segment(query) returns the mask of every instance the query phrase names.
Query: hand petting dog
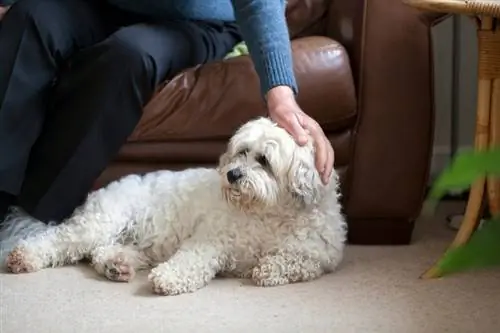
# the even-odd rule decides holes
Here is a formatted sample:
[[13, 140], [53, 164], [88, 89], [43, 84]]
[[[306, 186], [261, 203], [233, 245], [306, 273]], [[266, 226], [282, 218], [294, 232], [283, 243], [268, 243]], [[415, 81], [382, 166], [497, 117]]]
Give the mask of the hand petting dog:
[[316, 167], [322, 178], [324, 184], [328, 183], [333, 169], [334, 161], [334, 151], [330, 142], [324, 133], [320, 125], [313, 119], [301, 110], [297, 103], [292, 89], [286, 86], [278, 86], [270, 90], [267, 95], [268, 112], [271, 119], [290, 133], [299, 145], [305, 145], [308, 140], [308, 135], [310, 135], [314, 141], [316, 157]]

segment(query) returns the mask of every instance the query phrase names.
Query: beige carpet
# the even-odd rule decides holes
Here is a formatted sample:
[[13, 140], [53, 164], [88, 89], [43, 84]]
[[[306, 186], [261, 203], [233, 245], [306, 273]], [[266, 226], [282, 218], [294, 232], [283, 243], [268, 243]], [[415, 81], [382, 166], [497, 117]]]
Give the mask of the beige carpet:
[[314, 282], [267, 289], [258, 288], [237, 280], [218, 280], [194, 294], [172, 297], [159, 297], [151, 294], [144, 275], [129, 284], [112, 283], [99, 278], [90, 270], [83, 266], [47, 270], [29, 275], [0, 275], [1, 300], [0, 311], [0, 333], [112, 332], [116, 333], [201, 332], [257, 332], [328, 332], [439, 333], [443, 332], [486, 333], [500, 332], [500, 269], [457, 275], [434, 281], [419, 281], [418, 276], [443, 251], [453, 232], [444, 227], [444, 213], [461, 212], [461, 207], [448, 204], [435, 219], [423, 219], [419, 222], [413, 245], [402, 247], [348, 247], [346, 258], [340, 271]]

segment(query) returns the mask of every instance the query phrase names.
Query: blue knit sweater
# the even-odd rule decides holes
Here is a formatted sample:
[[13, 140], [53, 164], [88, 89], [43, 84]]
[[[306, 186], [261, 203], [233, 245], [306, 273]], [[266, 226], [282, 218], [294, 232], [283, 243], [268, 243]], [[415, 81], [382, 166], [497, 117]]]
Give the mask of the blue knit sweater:
[[[184, 19], [207, 20], [235, 21], [238, 25], [243, 38], [246, 43], [256, 71], [260, 79], [262, 94], [266, 94], [268, 90], [275, 86], [283, 85], [290, 86], [297, 94], [297, 86], [293, 70], [292, 57], [288, 30], [285, 17], [286, 0], [106, 0], [112, 4], [126, 10], [165, 19]], [[14, 2], [16, 0], [0, 0], [0, 5]]]

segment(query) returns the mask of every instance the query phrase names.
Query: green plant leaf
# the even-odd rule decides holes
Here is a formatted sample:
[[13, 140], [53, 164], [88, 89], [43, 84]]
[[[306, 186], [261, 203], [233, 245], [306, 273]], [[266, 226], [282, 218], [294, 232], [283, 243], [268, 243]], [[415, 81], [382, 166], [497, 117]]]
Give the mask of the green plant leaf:
[[441, 276], [462, 271], [485, 268], [500, 265], [500, 216], [483, 223], [483, 226], [476, 231], [465, 245], [449, 250], [438, 263], [437, 266]]
[[[452, 162], [441, 174], [435, 181], [426, 201], [424, 204], [424, 210], [429, 210], [433, 209], [439, 200], [450, 190], [463, 190], [468, 188], [475, 182], [481, 178], [486, 177], [496, 177], [500, 176], [500, 147], [496, 147], [491, 149], [480, 151], [471, 151], [459, 153]], [[500, 216], [496, 216], [492, 219], [482, 224], [482, 227], [475, 231], [470, 240], [465, 244], [456, 248], [448, 250], [443, 257], [437, 264], [437, 268], [441, 276], [456, 272], [493, 266], [500, 265]]]
[[441, 174], [435, 181], [429, 194], [428, 199], [432, 201], [436, 201], [443, 197], [449, 190], [464, 190], [470, 187], [476, 181], [482, 177], [500, 176], [500, 148], [496, 148], [482, 151], [470, 151], [459, 153], [452, 162]]

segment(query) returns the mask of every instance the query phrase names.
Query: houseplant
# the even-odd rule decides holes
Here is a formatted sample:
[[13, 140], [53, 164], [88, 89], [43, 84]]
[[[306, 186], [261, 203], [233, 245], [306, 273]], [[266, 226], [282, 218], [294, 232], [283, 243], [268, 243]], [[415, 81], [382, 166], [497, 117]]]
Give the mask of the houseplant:
[[[460, 153], [455, 157], [451, 163], [440, 175], [436, 180], [433, 185], [424, 206], [427, 213], [433, 210], [439, 201], [448, 191], [455, 190], [464, 190], [470, 187], [474, 182], [483, 177], [493, 177], [495, 178], [500, 176], [500, 147], [494, 148], [482, 151], [469, 151]], [[493, 215], [478, 228], [467, 243], [461, 246], [448, 250], [438, 263], [437, 266], [441, 276], [461, 271], [484, 268], [493, 266], [500, 265], [500, 215]]]

